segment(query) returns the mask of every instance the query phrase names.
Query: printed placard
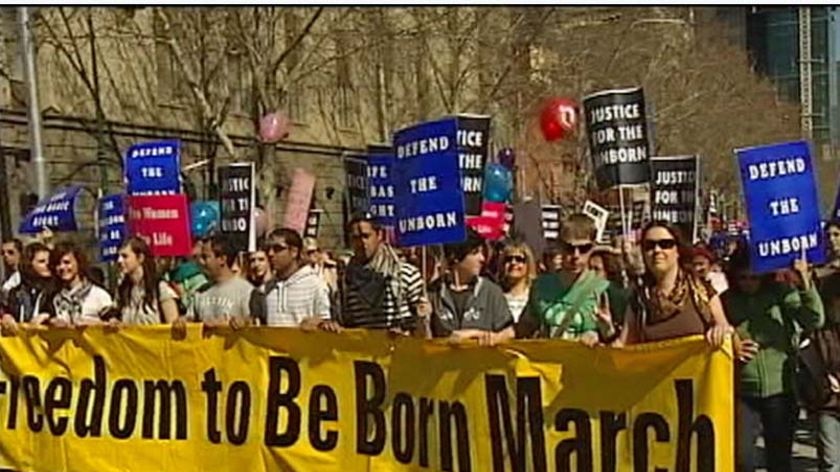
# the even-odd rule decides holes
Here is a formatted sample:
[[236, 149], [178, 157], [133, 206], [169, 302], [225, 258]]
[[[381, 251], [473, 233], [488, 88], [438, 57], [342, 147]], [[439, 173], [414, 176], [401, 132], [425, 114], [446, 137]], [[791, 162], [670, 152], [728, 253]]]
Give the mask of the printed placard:
[[128, 209], [128, 221], [129, 233], [143, 238], [149, 245], [153, 255], [157, 257], [174, 256], [186, 256], [191, 254], [192, 248], [188, 203], [186, 195], [176, 195], [144, 196], [131, 196], [127, 197]]
[[466, 238], [463, 191], [458, 164], [457, 134], [458, 122], [454, 117], [425, 123], [400, 130], [394, 136], [394, 146], [396, 157], [394, 164], [395, 202], [397, 219], [396, 238], [400, 246], [418, 246], [459, 242]]
[[118, 252], [125, 239], [126, 228], [125, 215], [125, 195], [121, 194], [116, 194], [103, 197], [99, 200], [98, 209], [98, 226], [99, 238], [100, 260], [104, 262], [112, 262], [117, 260]]
[[457, 142], [458, 146], [458, 159], [464, 197], [465, 214], [467, 218], [481, 215], [483, 210], [482, 205], [483, 199], [484, 177], [488, 156], [491, 120], [489, 116], [465, 114], [457, 114], [458, 126]]
[[256, 225], [254, 219], [254, 211], [256, 206], [255, 167], [253, 162], [235, 163], [218, 168], [218, 173], [220, 189], [220, 232], [232, 240], [235, 247], [252, 251], [256, 251]]
[[75, 213], [75, 206], [76, 200], [82, 190], [82, 186], [71, 186], [58, 189], [51, 195], [42, 201], [34, 208], [26, 216], [21, 222], [18, 233], [27, 234], [37, 234], [47, 228], [55, 232], [73, 232], [78, 230]]
[[749, 222], [749, 243], [752, 269], [760, 274], [788, 267], [805, 252], [810, 263], [821, 264], [825, 259], [825, 242], [820, 219], [818, 194], [809, 145], [805, 140], [740, 149], [736, 150], [747, 207]]
[[126, 153], [124, 162], [126, 190], [128, 195], [168, 195], [181, 193], [180, 156], [180, 140], [164, 140], [164, 141], [148, 142], [132, 145]]
[[652, 180], [651, 185], [651, 202], [652, 220], [659, 221], [666, 221], [680, 228], [686, 238], [696, 238], [697, 226], [696, 218], [697, 214], [699, 171], [699, 160], [697, 156], [676, 156], [674, 157], [654, 157], [651, 161]]
[[591, 156], [597, 184], [599, 189], [603, 190], [618, 186], [646, 185], [650, 179], [649, 145], [646, 119], [644, 94], [641, 88], [602, 91], [583, 98]]

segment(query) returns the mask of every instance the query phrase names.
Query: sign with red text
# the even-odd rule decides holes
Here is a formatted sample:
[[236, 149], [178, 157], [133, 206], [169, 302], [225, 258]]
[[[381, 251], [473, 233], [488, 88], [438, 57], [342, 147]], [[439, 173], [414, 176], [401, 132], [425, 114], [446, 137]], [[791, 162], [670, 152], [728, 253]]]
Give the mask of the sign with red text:
[[497, 240], [503, 238], [505, 234], [507, 204], [505, 203], [484, 201], [481, 206], [482, 211], [480, 216], [467, 217], [466, 220], [467, 225], [475, 230], [479, 235], [488, 240]]
[[305, 231], [309, 214], [310, 205], [315, 185], [315, 176], [303, 169], [297, 168], [293, 172], [292, 182], [287, 201], [285, 215], [284, 213], [283, 227], [293, 229], [301, 234]]
[[143, 238], [149, 245], [153, 255], [157, 257], [166, 256], [182, 256], [191, 254], [192, 248], [188, 203], [186, 195], [176, 195], [140, 196], [128, 196], [128, 221], [129, 233]]

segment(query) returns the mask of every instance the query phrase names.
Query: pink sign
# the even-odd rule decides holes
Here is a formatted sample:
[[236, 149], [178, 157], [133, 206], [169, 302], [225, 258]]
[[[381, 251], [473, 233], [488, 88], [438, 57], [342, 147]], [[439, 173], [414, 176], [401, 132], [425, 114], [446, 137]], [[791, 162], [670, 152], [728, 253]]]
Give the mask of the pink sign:
[[506, 204], [502, 203], [486, 201], [482, 203], [482, 212], [481, 216], [467, 217], [466, 221], [467, 225], [475, 230], [480, 235], [484, 238], [490, 240], [497, 240], [502, 238], [505, 234], [505, 216]]
[[315, 183], [315, 176], [302, 169], [298, 168], [294, 170], [291, 187], [289, 191], [283, 223], [284, 227], [296, 230], [302, 234], [305, 230], [312, 196]]
[[129, 234], [141, 237], [148, 243], [154, 256], [182, 256], [191, 254], [192, 246], [188, 205], [186, 195], [128, 196], [128, 224]]

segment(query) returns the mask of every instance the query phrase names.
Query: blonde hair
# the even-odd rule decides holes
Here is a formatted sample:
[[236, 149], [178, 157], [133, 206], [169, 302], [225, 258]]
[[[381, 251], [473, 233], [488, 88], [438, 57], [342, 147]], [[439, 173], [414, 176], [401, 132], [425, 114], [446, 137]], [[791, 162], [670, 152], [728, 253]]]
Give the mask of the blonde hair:
[[500, 274], [499, 280], [502, 282], [502, 287], [506, 290], [510, 288], [505, 271], [505, 264], [504, 260], [509, 256], [517, 254], [522, 254], [526, 257], [527, 279], [529, 284], [537, 278], [537, 265], [534, 254], [528, 245], [522, 242], [512, 242], [505, 245], [500, 254], [501, 259]]

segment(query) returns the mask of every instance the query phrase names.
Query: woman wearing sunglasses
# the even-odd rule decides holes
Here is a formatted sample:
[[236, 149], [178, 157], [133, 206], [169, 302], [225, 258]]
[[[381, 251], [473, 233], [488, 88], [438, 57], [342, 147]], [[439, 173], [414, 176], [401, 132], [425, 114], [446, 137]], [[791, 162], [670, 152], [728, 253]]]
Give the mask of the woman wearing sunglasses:
[[759, 431], [763, 429], [768, 471], [792, 471], [791, 456], [798, 407], [794, 393], [794, 357], [799, 347], [798, 339], [801, 331], [810, 331], [820, 327], [824, 319], [823, 305], [805, 260], [796, 260], [793, 267], [797, 282], [795, 287], [775, 282], [772, 275], [759, 276], [751, 271], [748, 251], [742, 247], [731, 257], [729, 271], [730, 289], [722, 295], [723, 305], [732, 324], [736, 327], [741, 346], [739, 358], [741, 362], [739, 397], [740, 410], [739, 431], [740, 444], [737, 459], [739, 470], [755, 470], [758, 455], [755, 444]]
[[724, 314], [720, 299], [709, 284], [698, 279], [680, 266], [680, 250], [684, 249], [679, 231], [666, 222], [653, 222], [644, 227], [641, 247], [645, 270], [628, 308], [623, 329], [618, 344], [623, 345], [659, 341], [693, 335], [705, 334], [708, 342], [715, 347], [720, 347], [728, 335], [733, 331]]
[[502, 271], [500, 278], [503, 290], [514, 321], [518, 321], [528, 302], [531, 286], [537, 275], [536, 262], [531, 249], [525, 244], [518, 241], [506, 244], [501, 253]]
[[608, 340], [615, 334], [606, 293], [609, 283], [589, 269], [589, 257], [593, 249], [596, 230], [593, 220], [586, 215], [578, 213], [570, 216], [561, 224], [560, 236], [561, 271], [545, 273], [537, 279], [531, 291], [529, 304], [516, 326], [517, 338], [529, 338], [539, 334], [544, 337], [558, 338], [579, 341], [589, 346]]

